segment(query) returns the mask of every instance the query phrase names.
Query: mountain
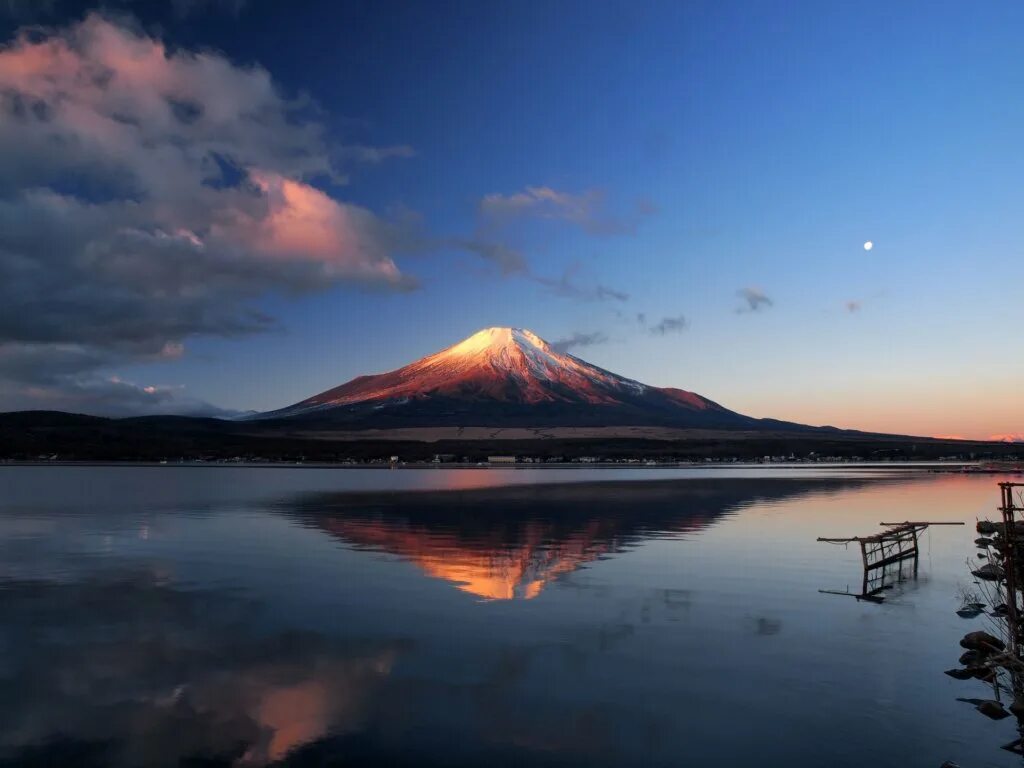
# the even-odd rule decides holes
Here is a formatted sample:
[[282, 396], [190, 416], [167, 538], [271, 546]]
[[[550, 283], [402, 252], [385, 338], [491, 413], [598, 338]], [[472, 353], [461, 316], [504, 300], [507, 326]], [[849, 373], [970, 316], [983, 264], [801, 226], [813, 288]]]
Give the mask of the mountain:
[[309, 427], [355, 426], [376, 428], [462, 426], [526, 427], [643, 426], [743, 430], [826, 430], [768, 419], [757, 419], [736, 413], [703, 396], [680, 389], [655, 387], [609, 372], [572, 355], [560, 352], [530, 330], [502, 327], [487, 328], [446, 349], [388, 373], [362, 376], [288, 407], [253, 417], [258, 420], [285, 421]]

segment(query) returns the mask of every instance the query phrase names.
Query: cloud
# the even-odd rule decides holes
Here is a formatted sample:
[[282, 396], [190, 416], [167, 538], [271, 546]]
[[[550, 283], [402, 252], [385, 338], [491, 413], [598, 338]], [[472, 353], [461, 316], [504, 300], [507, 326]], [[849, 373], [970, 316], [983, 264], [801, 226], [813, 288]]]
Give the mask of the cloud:
[[[172, 49], [130, 25], [93, 14], [66, 28], [23, 32], [0, 50], [0, 264], [0, 378], [51, 388], [74, 381], [95, 390], [101, 367], [148, 360], [194, 336], [230, 337], [266, 331], [277, 324], [253, 303], [269, 293], [299, 294], [340, 284], [398, 292], [416, 286], [392, 259], [399, 226], [364, 208], [338, 200], [311, 183], [311, 178], [344, 181], [338, 162], [371, 163], [412, 154], [409, 147], [333, 147], [327, 140], [315, 106], [307, 99], [285, 97], [262, 67], [237, 66], [216, 52]], [[62, 380], [51, 376], [52, 366], [63, 367]], [[34, 359], [35, 381], [24, 364]], [[83, 389], [75, 384], [68, 393], [77, 397]], [[9, 378], [16, 358], [17, 377]]]
[[742, 306], [737, 309], [737, 313], [741, 313], [758, 312], [765, 308], [773, 306], [773, 300], [764, 293], [761, 289], [754, 287], [746, 287], [737, 291], [737, 295], [746, 302], [746, 306]]
[[665, 317], [657, 323], [649, 328], [650, 333], [654, 335], [666, 335], [670, 333], [677, 333], [681, 332], [687, 328], [689, 323], [684, 314], [672, 317]]
[[991, 441], [996, 441], [1010, 443], [1024, 443], [1024, 432], [1013, 432], [1009, 433], [992, 434], [988, 439]]
[[[101, 369], [113, 366], [124, 360], [119, 353], [82, 345], [16, 344], [0, 344], [0, 399], [8, 409], [41, 409], [96, 413], [120, 417], [156, 414], [172, 414], [233, 418], [243, 414], [239, 411], [220, 408], [188, 394], [182, 386], [139, 384], [124, 380], [120, 376], [101, 373]], [[170, 341], [161, 349], [151, 354], [135, 356], [138, 362], [174, 361], [184, 355], [184, 346]]]
[[406, 145], [399, 145], [383, 147], [357, 145], [341, 147], [335, 154], [340, 160], [368, 164], [378, 164], [387, 160], [397, 158], [405, 159], [415, 157], [416, 153], [413, 147]]
[[582, 285], [577, 281], [576, 276], [580, 269], [579, 264], [573, 264], [566, 268], [558, 278], [552, 278], [528, 273], [528, 278], [544, 287], [555, 296], [585, 301], [609, 301], [624, 302], [629, 299], [629, 294], [620, 290], [598, 283], [593, 285]]
[[558, 277], [535, 274], [524, 254], [519, 250], [503, 243], [489, 240], [450, 238], [441, 242], [443, 245], [461, 250], [475, 255], [496, 268], [502, 277], [519, 277], [541, 286], [549, 293], [560, 298], [587, 302], [596, 301], [612, 301], [623, 302], [629, 299], [628, 293], [600, 283], [590, 284], [582, 284], [577, 277], [582, 268], [579, 263], [569, 264]]
[[502, 276], [521, 275], [529, 273], [529, 266], [526, 258], [519, 250], [498, 242], [471, 238], [469, 239], [450, 239], [447, 244], [458, 249], [477, 255], [485, 261], [497, 267]]
[[551, 343], [551, 348], [560, 353], [565, 353], [577, 348], [593, 346], [608, 343], [608, 336], [601, 331], [587, 333], [576, 332], [567, 337], [562, 338]]
[[859, 300], [849, 300], [844, 303], [845, 309], [850, 313], [855, 313], [860, 311], [862, 307], [862, 302]]
[[578, 227], [588, 234], [599, 236], [609, 236], [635, 233], [642, 217], [655, 213], [656, 208], [652, 202], [644, 200], [636, 208], [635, 215], [625, 218], [615, 216], [607, 210], [606, 192], [596, 189], [586, 190], [577, 194], [559, 191], [547, 186], [528, 186], [522, 191], [510, 194], [495, 193], [484, 196], [477, 205], [481, 216], [493, 222], [507, 222], [511, 219], [529, 217], [540, 219], [565, 221]]
[[582, 287], [571, 278], [578, 266], [572, 264], [558, 279], [539, 275], [532, 269], [521, 242], [526, 233], [515, 223], [530, 219], [566, 222], [591, 235], [608, 236], [635, 233], [639, 220], [656, 212], [656, 206], [646, 198], [637, 203], [635, 212], [631, 217], [623, 218], [611, 214], [607, 209], [605, 192], [593, 189], [576, 194], [557, 190], [546, 186], [528, 186], [523, 191], [510, 194], [495, 193], [482, 196], [477, 205], [477, 222], [471, 237], [443, 239], [440, 245], [473, 254], [496, 268], [502, 276], [521, 276], [543, 286], [556, 296], [587, 301], [624, 301], [629, 298], [627, 293], [602, 285]]

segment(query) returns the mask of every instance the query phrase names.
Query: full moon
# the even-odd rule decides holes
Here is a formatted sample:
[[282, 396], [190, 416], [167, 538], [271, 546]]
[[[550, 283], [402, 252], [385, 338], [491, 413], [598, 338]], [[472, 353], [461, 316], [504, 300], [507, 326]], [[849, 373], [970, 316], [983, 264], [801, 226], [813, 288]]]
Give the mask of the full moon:
[[863, 247], [865, 251], [869, 251], [872, 250], [873, 246], [873, 242], [872, 241], [868, 241], [864, 243]]

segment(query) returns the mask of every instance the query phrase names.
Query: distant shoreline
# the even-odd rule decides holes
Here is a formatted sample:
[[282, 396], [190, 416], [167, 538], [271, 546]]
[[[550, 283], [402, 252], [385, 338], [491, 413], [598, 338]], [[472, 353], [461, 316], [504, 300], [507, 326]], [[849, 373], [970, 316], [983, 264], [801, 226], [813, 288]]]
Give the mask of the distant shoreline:
[[789, 470], [841, 469], [858, 470], [915, 470], [925, 472], [960, 474], [1024, 474], [1024, 466], [1014, 464], [1004, 466], [979, 461], [835, 462], [669, 462], [654, 464], [615, 462], [518, 463], [514, 464], [409, 462], [360, 464], [319, 462], [162, 462], [140, 461], [24, 461], [0, 460], [0, 469], [7, 467], [77, 467], [168, 468], [219, 469], [227, 468], [266, 469], [405, 470], [434, 471], [457, 470], [506, 470], [517, 471], [571, 469], [580, 471], [619, 469], [655, 471], [665, 469], [719, 470], [738, 469]]

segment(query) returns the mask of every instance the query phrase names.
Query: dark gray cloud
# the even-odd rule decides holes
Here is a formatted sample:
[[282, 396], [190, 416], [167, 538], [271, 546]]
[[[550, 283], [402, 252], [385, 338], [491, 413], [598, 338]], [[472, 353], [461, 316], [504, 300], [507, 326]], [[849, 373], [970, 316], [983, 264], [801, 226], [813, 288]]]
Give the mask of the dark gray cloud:
[[687, 319], [683, 314], [678, 316], [666, 317], [650, 327], [649, 332], [655, 335], [664, 335], [681, 332], [687, 328], [689, 324]]
[[574, 349], [588, 347], [607, 343], [609, 339], [605, 333], [598, 331], [593, 332], [576, 332], [567, 337], [562, 338], [552, 342], [550, 346], [556, 351], [562, 353], [569, 352]]
[[[46, 391], [58, 401], [62, 386], [76, 402], [92, 391], [103, 405], [113, 377], [99, 372], [122, 364], [166, 358], [167, 350], [181, 351], [188, 339], [201, 336], [232, 337], [267, 331], [277, 324], [257, 309], [257, 300], [271, 293], [298, 295], [343, 283], [363, 289], [402, 291], [415, 287], [415, 281], [401, 272], [391, 257], [405, 242], [404, 225], [332, 197], [310, 183], [311, 177], [344, 182], [351, 167], [412, 155], [411, 147], [332, 146], [310, 100], [285, 96], [259, 66], [237, 67], [218, 53], [167, 49], [131, 24], [94, 14], [67, 28], [23, 34], [0, 50], [0, 249], [0, 382], [24, 395]], [[158, 397], [143, 386], [148, 403], [167, 407], [184, 402], [171, 388]]]
[[773, 300], [764, 293], [760, 288], [752, 287], [746, 287], [737, 291], [737, 295], [746, 303], [736, 310], [740, 313], [758, 312], [764, 309], [773, 306]]

